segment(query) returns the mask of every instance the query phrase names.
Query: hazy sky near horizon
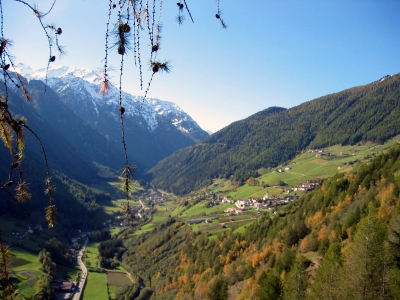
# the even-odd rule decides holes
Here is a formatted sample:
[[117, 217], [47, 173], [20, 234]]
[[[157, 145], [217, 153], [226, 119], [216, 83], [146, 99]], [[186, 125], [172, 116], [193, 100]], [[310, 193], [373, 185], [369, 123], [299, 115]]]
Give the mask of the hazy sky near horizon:
[[[162, 16], [163, 30], [159, 58], [169, 60], [172, 66], [171, 74], [156, 74], [148, 96], [176, 103], [196, 121], [203, 129], [215, 132], [235, 121], [242, 119], [271, 106], [292, 107], [313, 99], [348, 88], [369, 83], [382, 77], [400, 72], [400, 1], [396, 0], [227, 0], [219, 0], [228, 29], [223, 30], [215, 15], [217, 9], [216, 0], [186, 0], [194, 20], [193, 24], [186, 12], [186, 21], [180, 27], [175, 20], [178, 11], [176, 1], [164, 0]], [[59, 38], [60, 44], [66, 47], [67, 55], [61, 59], [57, 58], [54, 64], [98, 69], [103, 66], [106, 22], [109, 0], [57, 0], [53, 10], [43, 21], [62, 28], [63, 32]], [[17, 62], [22, 62], [35, 69], [46, 67], [48, 58], [47, 40], [38, 21], [25, 5], [11, 0], [3, 1], [4, 36], [14, 42], [11, 51]], [[144, 96], [144, 90], [140, 90], [138, 70], [133, 61], [134, 56], [132, 51], [126, 58], [123, 85], [124, 90], [138, 96]], [[38, 4], [41, 11], [47, 11], [53, 1], [47, 0], [25, 1], [31, 4]], [[111, 65], [118, 70], [120, 57], [113, 51]], [[146, 70], [144, 81], [145, 88], [150, 75], [147, 60], [143, 64]], [[143, 37], [142, 48], [148, 47], [149, 41]], [[116, 83], [119, 75], [114, 71], [112, 79]], [[116, 9], [111, 22], [116, 20]]]

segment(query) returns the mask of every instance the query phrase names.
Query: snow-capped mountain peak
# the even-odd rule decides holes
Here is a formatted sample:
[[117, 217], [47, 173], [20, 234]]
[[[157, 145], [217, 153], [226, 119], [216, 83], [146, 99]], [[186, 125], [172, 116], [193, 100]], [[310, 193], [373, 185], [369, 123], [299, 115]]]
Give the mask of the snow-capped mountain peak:
[[[99, 84], [102, 80], [101, 75], [88, 68], [80, 67], [73, 67], [63, 66], [51, 65], [48, 71], [47, 76], [48, 79], [55, 78], [62, 78], [66, 79], [79, 78], [90, 83]], [[34, 79], [45, 80], [46, 76], [46, 68], [42, 68], [37, 70], [34, 70], [30, 67], [21, 63], [16, 66], [16, 71], [24, 75], [28, 79]]]
[[[76, 113], [87, 120], [95, 126], [106, 116], [110, 117], [119, 122], [119, 97], [119, 90], [111, 84], [108, 93], [104, 95], [99, 94], [102, 81], [101, 76], [96, 72], [88, 68], [78, 67], [57, 66], [52, 64], [49, 69], [47, 75], [47, 84], [60, 95], [61, 100]], [[152, 132], [157, 129], [161, 121], [165, 122], [166, 120], [175, 127], [183, 134], [194, 140], [200, 140], [209, 135], [199, 127], [197, 123], [176, 104], [168, 101], [159, 100], [154, 98], [144, 99], [140, 96], [135, 96], [126, 92], [122, 92], [122, 105], [125, 109], [124, 118], [131, 118], [142, 127]], [[16, 71], [29, 80], [40, 80], [44, 81], [46, 77], [46, 68], [34, 70], [28, 66], [18, 63]]]

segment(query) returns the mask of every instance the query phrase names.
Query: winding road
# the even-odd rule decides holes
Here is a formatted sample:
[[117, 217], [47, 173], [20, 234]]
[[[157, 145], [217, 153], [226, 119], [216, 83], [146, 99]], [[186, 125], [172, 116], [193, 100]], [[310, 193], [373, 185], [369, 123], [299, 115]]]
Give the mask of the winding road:
[[81, 276], [80, 280], [77, 284], [77, 286], [74, 294], [72, 298], [74, 300], [80, 300], [82, 297], [83, 290], [85, 285], [85, 282], [87, 278], [87, 274], [88, 274], [86, 266], [83, 263], [81, 257], [82, 259], [83, 253], [84, 251], [88, 242], [88, 238], [87, 237], [81, 249], [78, 254], [77, 259], [78, 265], [80, 266], [82, 273], [81, 271]]

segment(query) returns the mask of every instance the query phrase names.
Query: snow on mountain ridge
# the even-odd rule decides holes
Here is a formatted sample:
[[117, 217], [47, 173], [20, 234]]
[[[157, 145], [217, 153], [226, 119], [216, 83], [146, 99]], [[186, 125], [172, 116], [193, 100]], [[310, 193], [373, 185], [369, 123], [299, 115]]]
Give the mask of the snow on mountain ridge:
[[[53, 78], [69, 78], [76, 77], [91, 83], [100, 83], [102, 79], [100, 75], [88, 68], [80, 67], [56, 66], [51, 65], [48, 71], [47, 76], [48, 79]], [[46, 68], [42, 68], [37, 70], [34, 70], [30, 67], [20, 63], [17, 66], [17, 71], [18, 71], [29, 79], [35, 79], [44, 80], [46, 77]]]
[[[99, 92], [101, 86], [102, 80], [101, 76], [94, 71], [90, 69], [82, 67], [72, 67], [51, 65], [48, 71], [47, 78], [47, 84], [54, 90], [61, 94], [66, 93], [69, 89], [73, 89], [74, 97], [85, 99], [89, 95], [95, 112], [99, 117], [99, 108], [106, 106], [112, 106], [116, 107], [108, 110], [110, 114], [114, 116], [115, 119], [119, 118], [118, 108], [119, 106], [119, 89], [111, 84], [107, 95], [100, 95]], [[182, 132], [190, 132], [194, 130], [201, 130], [197, 123], [176, 104], [172, 102], [151, 98], [146, 98], [143, 102], [143, 97], [132, 95], [126, 92], [122, 91], [122, 100], [126, 115], [138, 116], [142, 116], [150, 130], [153, 131], [158, 127], [158, 117], [161, 116], [168, 119], [176, 128]], [[23, 64], [18, 64], [16, 71], [29, 80], [35, 79], [44, 81], [46, 77], [46, 68], [34, 70], [30, 67]], [[184, 128], [183, 126], [189, 126], [190, 128]], [[186, 121], [185, 125], [181, 123]]]

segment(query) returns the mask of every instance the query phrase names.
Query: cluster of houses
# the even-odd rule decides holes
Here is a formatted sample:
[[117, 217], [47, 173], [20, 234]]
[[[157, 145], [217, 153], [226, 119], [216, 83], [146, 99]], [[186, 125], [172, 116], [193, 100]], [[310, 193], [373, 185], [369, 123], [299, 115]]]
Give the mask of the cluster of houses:
[[299, 198], [298, 197], [297, 195], [289, 195], [283, 198], [279, 197], [269, 197], [268, 192], [262, 199], [256, 198], [251, 198], [247, 200], [243, 200], [241, 199], [235, 202], [235, 204], [236, 208], [230, 209], [229, 208], [226, 212], [230, 214], [234, 213], [237, 214], [242, 214], [242, 210], [245, 209], [255, 208], [253, 209], [269, 208], [274, 207], [280, 205], [284, 205], [289, 203]]
[[[103, 225], [106, 227], [104, 228], [112, 229], [118, 227], [124, 227], [129, 225], [129, 220], [127, 220], [126, 216], [124, 216], [120, 215], [122, 216], [117, 216], [115, 217], [116, 221], [114, 221], [110, 219], [103, 222]], [[138, 207], [140, 206], [130, 205], [130, 208], [131, 212], [137, 212], [139, 211]]]
[[300, 184], [293, 188], [294, 191], [310, 191], [315, 189], [319, 184], [318, 182], [306, 182], [308, 183], [304, 183]]
[[329, 152], [325, 152], [325, 149], [323, 148], [321, 149], [311, 149], [307, 152], [316, 153], [316, 157], [327, 156], [335, 156], [335, 155]]
[[36, 231], [42, 231], [43, 229], [41, 225], [37, 225], [35, 226], [29, 225], [27, 230], [23, 232], [20, 232], [15, 230], [11, 232], [11, 235], [15, 238], [21, 240], [23, 240], [27, 239], [29, 234], [33, 234]]
[[79, 249], [81, 248], [84, 241], [90, 233], [91, 232], [81, 232], [81, 230], [77, 230], [77, 235], [76, 233], [75, 237], [71, 238], [71, 243], [67, 246], [65, 247], [63, 252], [66, 253], [68, 253], [73, 261], [76, 261], [78, 250]]
[[309, 149], [308, 152], [313, 153], [324, 153], [325, 151], [325, 149], [323, 148], [319, 149]]
[[[278, 197], [269, 197], [268, 192], [262, 199], [258, 198], [251, 198], [247, 200], [240, 199], [236, 201], [225, 197], [221, 198], [219, 197], [208, 205], [210, 206], [229, 203], [235, 206], [229, 208], [224, 211], [228, 216], [239, 215], [243, 215], [243, 210], [254, 209], [266, 209], [280, 205], [284, 205], [289, 203], [299, 198], [297, 195], [288, 195], [284, 198]], [[203, 221], [207, 220], [204, 217], [202, 220]]]
[[18, 239], [23, 240], [27, 239], [28, 232], [21, 233], [18, 231], [12, 231], [11, 233], [14, 238]]
[[282, 173], [285, 171], [288, 171], [292, 169], [289, 167], [285, 167], [284, 169], [280, 168], [277, 169], [277, 172]]
[[141, 194], [138, 198], [140, 199], [138, 200], [143, 200], [147, 199], [156, 203], [163, 201], [167, 201], [170, 197], [168, 194], [162, 193], [157, 190], [151, 189], [147, 190], [145, 190], [141, 192]]
[[[150, 190], [145, 190], [137, 192], [139, 194], [138, 199], [141, 203], [138, 205], [129, 204], [130, 213], [137, 214], [138, 218], [142, 218], [142, 215], [146, 213], [146, 212], [152, 208], [144, 205], [143, 202], [144, 200], [148, 200], [155, 204], [162, 205], [162, 201], [167, 201], [170, 197], [168, 194], [162, 193], [157, 190], [149, 189]], [[106, 228], [124, 227], [129, 225], [129, 220], [127, 220], [125, 216], [117, 216], [115, 221], [110, 220], [106, 220], [103, 224]]]
[[243, 210], [242, 209], [231, 207], [233, 208], [229, 208], [223, 212], [226, 212], [227, 214], [227, 216], [240, 215], [244, 214], [243, 213]]
[[[219, 197], [211, 203], [214, 205], [230, 203], [235, 206], [224, 210], [227, 216], [242, 215], [244, 210], [265, 208], [266, 209], [274, 207], [280, 205], [284, 205], [296, 200], [299, 197], [296, 195], [289, 195], [284, 198], [276, 197], [269, 197], [268, 192], [262, 199], [256, 198], [251, 198], [247, 200], [240, 199], [236, 201], [228, 199], [225, 197], [221, 198]], [[200, 218], [187, 220], [187, 222], [191, 224], [203, 223], [208, 223], [212, 222], [213, 218], [207, 218]]]

